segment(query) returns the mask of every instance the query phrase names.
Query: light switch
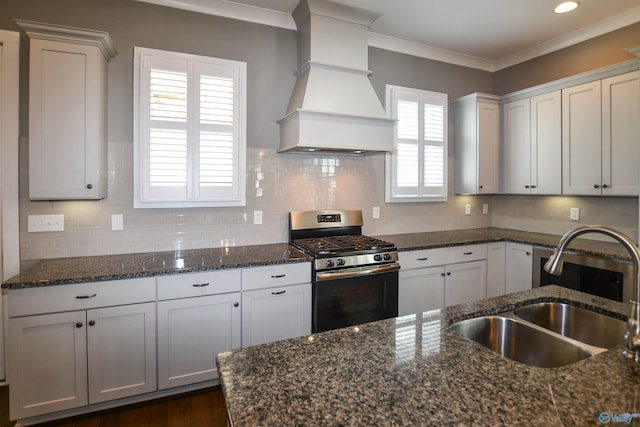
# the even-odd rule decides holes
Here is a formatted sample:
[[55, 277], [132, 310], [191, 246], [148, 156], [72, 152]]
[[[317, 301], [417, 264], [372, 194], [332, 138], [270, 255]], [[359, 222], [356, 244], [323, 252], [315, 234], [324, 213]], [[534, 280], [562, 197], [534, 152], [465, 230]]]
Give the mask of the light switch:
[[372, 212], [372, 218], [375, 219], [379, 219], [380, 217], [380, 208], [378, 207], [373, 207]]
[[482, 213], [486, 215], [487, 214], [489, 213], [489, 205], [485, 203], [482, 208]]
[[580, 217], [580, 209], [578, 208], [570, 208], [570, 220], [577, 221], [579, 221]]
[[124, 229], [123, 216], [122, 214], [115, 214], [111, 216], [112, 226], [112, 231], [120, 231]]
[[28, 232], [41, 232], [64, 231], [64, 215], [28, 215]]
[[257, 225], [261, 225], [263, 221], [263, 212], [261, 211], [254, 211], [254, 224]]

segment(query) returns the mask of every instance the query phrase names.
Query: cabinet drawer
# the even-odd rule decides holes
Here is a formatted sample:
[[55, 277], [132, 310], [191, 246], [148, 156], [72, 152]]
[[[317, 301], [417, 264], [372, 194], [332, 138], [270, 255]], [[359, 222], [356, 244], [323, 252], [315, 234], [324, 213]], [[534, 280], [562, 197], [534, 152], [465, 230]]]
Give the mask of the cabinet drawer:
[[238, 268], [231, 270], [222, 270], [196, 273], [178, 274], [163, 276], [157, 278], [158, 292], [158, 300], [165, 300], [206, 295], [210, 295], [237, 292], [241, 291], [241, 272]]
[[487, 259], [487, 245], [483, 243], [484, 244], [465, 245], [413, 251], [401, 251], [398, 255], [401, 268], [405, 270], [464, 262]]
[[311, 282], [311, 264], [307, 262], [304, 263], [282, 264], [242, 269], [242, 289], [247, 290], [258, 289], [296, 284], [307, 283]]
[[150, 278], [119, 280], [51, 286], [21, 289], [11, 289], [8, 293], [8, 313], [10, 317], [87, 309], [91, 308], [131, 304], [145, 302], [152, 302], [156, 300], [155, 283], [155, 278]]

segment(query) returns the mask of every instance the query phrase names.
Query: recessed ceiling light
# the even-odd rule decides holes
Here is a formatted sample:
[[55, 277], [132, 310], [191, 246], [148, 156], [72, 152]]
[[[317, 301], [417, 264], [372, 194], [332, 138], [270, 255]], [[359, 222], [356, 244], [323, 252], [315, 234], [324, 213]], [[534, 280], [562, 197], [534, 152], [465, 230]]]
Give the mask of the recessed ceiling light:
[[560, 3], [554, 10], [554, 12], [560, 14], [569, 12], [575, 9], [579, 6], [579, 3], [575, 1], [565, 1], [567, 2]]

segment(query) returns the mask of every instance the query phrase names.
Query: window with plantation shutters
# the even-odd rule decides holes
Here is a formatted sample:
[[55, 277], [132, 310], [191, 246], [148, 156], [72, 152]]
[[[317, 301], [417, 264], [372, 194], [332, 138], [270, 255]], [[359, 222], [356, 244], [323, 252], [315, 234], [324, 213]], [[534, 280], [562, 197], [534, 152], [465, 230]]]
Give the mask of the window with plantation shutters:
[[245, 206], [246, 116], [246, 64], [242, 62], [135, 47], [134, 119], [134, 208]]
[[396, 123], [394, 134], [395, 152], [386, 154], [385, 197], [387, 202], [445, 201], [447, 197], [447, 116], [448, 94], [388, 85], [386, 90], [387, 110]]

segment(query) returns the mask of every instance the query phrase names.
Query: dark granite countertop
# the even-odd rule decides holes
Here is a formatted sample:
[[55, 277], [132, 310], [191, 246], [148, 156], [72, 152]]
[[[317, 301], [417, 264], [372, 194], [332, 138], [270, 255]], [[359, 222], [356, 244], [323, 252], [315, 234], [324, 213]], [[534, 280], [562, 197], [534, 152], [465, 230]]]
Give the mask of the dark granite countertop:
[[[12, 289], [110, 280], [114, 280], [220, 269], [249, 267], [283, 263], [310, 261], [310, 258], [285, 243], [274, 244], [148, 253], [47, 259], [37, 263], [22, 273], [4, 282], [1, 287]], [[482, 228], [376, 236], [395, 243], [400, 251], [434, 248], [467, 244], [506, 241], [525, 243], [550, 247], [556, 246], [561, 236], [495, 228]], [[571, 243], [570, 248], [591, 254], [630, 260], [629, 255], [621, 244], [578, 238]]]
[[546, 301], [569, 301], [622, 317], [627, 313], [623, 304], [555, 286], [546, 287], [434, 311], [417, 316], [400, 317], [219, 354], [217, 361], [231, 424], [235, 426], [309, 425], [340, 426], [452, 425], [479, 426], [514, 425], [541, 426], [600, 425], [599, 416], [605, 412], [613, 415], [640, 412], [638, 394], [640, 379], [631, 361], [622, 354], [622, 346], [575, 363], [558, 368], [541, 368], [525, 365], [504, 357], [447, 329], [451, 324], [462, 319], [501, 312], [533, 302]]
[[[561, 236], [557, 235], [496, 228], [480, 228], [478, 229], [469, 229], [403, 234], [376, 236], [381, 239], [392, 242], [402, 251], [425, 249], [469, 244], [505, 241], [537, 245], [537, 246], [554, 247], [559, 243]], [[622, 245], [612, 240], [610, 241], [593, 240], [588, 238], [602, 237], [602, 235], [594, 234], [586, 234], [584, 238], [578, 238], [569, 243], [569, 248], [582, 253], [593, 255], [605, 256], [623, 260], [631, 260], [629, 253]]]
[[214, 270], [310, 261], [308, 257], [286, 243], [275, 244], [175, 251], [133, 254], [52, 259], [42, 260], [22, 273], [4, 282], [1, 286], [10, 289], [123, 279]]

